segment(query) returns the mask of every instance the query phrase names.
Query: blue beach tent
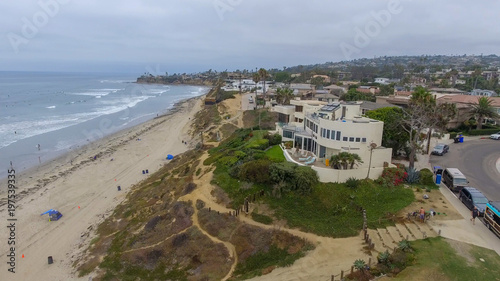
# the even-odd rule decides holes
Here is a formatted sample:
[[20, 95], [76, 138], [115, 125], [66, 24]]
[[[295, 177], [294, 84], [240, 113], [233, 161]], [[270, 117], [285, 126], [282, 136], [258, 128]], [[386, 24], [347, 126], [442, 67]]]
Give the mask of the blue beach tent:
[[169, 160], [173, 159], [174, 156], [170, 154], [167, 155], [167, 160]]
[[58, 211], [54, 209], [51, 209], [41, 214], [41, 216], [47, 214], [49, 215], [49, 221], [56, 221], [62, 217], [62, 214]]

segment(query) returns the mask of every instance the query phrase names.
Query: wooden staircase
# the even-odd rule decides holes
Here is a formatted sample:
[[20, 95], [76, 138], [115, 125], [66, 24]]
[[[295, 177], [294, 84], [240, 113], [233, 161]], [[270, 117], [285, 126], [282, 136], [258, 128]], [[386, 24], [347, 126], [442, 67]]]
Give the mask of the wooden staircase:
[[413, 241], [419, 239], [424, 239], [428, 237], [435, 237], [439, 235], [426, 223], [422, 223], [414, 221], [408, 221], [403, 223], [398, 223], [394, 226], [390, 226], [386, 228], [370, 229], [367, 230], [369, 236], [371, 240], [374, 245], [374, 251], [379, 252], [384, 252], [387, 250], [390, 252], [396, 248], [399, 242], [405, 239], [409, 241]]

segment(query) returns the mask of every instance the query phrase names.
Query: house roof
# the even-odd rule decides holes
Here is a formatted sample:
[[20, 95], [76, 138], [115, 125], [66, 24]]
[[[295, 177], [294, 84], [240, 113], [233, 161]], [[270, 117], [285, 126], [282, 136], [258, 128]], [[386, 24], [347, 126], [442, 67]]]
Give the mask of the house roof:
[[321, 93], [319, 94], [315, 94], [316, 99], [317, 98], [332, 99], [339, 99], [339, 97], [335, 95], [327, 93]]
[[465, 92], [454, 88], [430, 88], [429, 90], [431, 91], [438, 92], [455, 93], [463, 93]]
[[[447, 95], [437, 99], [438, 102], [458, 103], [465, 104], [476, 104], [478, 103], [478, 99], [482, 97], [479, 96], [463, 95]], [[491, 105], [494, 107], [500, 107], [500, 97], [490, 97], [489, 100], [491, 100]]]
[[390, 104], [382, 104], [374, 102], [368, 101], [363, 101], [361, 105], [361, 108], [371, 110], [373, 110], [386, 107], [394, 107], [394, 105]]
[[294, 83], [290, 84], [290, 86], [291, 89], [304, 90], [311, 90], [313, 88], [311, 84], [303, 84], [298, 83]]
[[375, 90], [362, 88], [357, 88], [356, 91], [363, 93], [371, 94], [375, 93], [379, 93], [381, 91], [378, 89], [373, 89]]

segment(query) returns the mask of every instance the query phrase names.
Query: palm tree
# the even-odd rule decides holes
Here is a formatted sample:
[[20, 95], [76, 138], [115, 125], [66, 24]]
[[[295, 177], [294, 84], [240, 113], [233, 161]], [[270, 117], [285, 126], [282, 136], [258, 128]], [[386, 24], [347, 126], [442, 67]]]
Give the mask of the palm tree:
[[264, 68], [260, 68], [258, 72], [258, 74], [263, 81], [263, 91], [264, 101], [265, 99], [265, 85], [266, 79], [268, 75], [268, 73]]
[[354, 167], [354, 165], [358, 165], [362, 163], [364, 163], [363, 162], [358, 154], [352, 153], [354, 154], [350, 154], [348, 159], [350, 167], [350, 169], [353, 169]]
[[491, 100], [487, 97], [481, 97], [478, 99], [478, 103], [473, 105], [472, 108], [473, 108], [471, 113], [477, 120], [477, 129], [482, 129], [482, 124], [484, 119], [487, 118], [499, 118], [499, 115], [495, 110], [492, 105], [492, 100]]
[[[258, 73], [254, 73], [253, 72], [252, 79], [256, 84], [260, 81], [260, 77]], [[257, 89], [257, 84], [256, 87]]]
[[358, 154], [346, 152], [340, 152], [340, 153], [336, 155], [332, 155], [330, 159], [330, 166], [335, 169], [345, 170], [354, 168], [354, 165], [357, 165], [363, 162]]
[[332, 155], [330, 159], [330, 166], [334, 169], [342, 169], [341, 162], [339, 155], [338, 154], [336, 155]]
[[293, 96], [293, 90], [289, 88], [277, 88], [276, 93], [276, 100], [278, 104], [289, 104]]

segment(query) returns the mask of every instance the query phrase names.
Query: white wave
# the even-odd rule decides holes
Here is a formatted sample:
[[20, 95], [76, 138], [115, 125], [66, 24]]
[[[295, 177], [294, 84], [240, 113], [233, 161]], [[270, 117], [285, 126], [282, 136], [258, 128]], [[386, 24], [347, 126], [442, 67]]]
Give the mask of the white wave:
[[155, 96], [133, 96], [135, 97], [130, 97], [118, 100], [112, 101], [105, 101], [101, 104], [106, 104], [110, 106], [107, 106], [101, 107], [97, 109], [97, 112], [101, 113], [102, 115], [111, 114], [119, 112], [128, 108], [131, 108], [135, 106], [139, 103]]
[[45, 107], [48, 109], [53, 109], [57, 107], [54, 105], [52, 106]]
[[156, 94], [160, 95], [167, 92], [168, 90], [169, 92], [169, 89], [165, 90], [151, 89], [152, 90], [148, 90], [147, 93], [150, 94]]
[[72, 95], [91, 96], [97, 97], [98, 96], [100, 97], [109, 95], [109, 94], [118, 92], [119, 91], [123, 90], [125, 89], [108, 88], [105, 88], [101, 89], [89, 89], [89, 90], [85, 92], [81, 92], [69, 93]]
[[87, 120], [93, 118], [92, 115], [84, 114], [74, 114], [76, 115], [62, 116], [53, 116], [45, 117], [45, 119], [40, 119], [29, 121], [10, 122], [6, 124], [0, 124], [0, 132], [17, 132], [7, 135], [2, 133], [0, 144], [0, 148], [7, 146], [19, 140], [45, 133], [65, 128], [76, 124], [80, 122], [87, 121], [84, 119], [88, 118]]

